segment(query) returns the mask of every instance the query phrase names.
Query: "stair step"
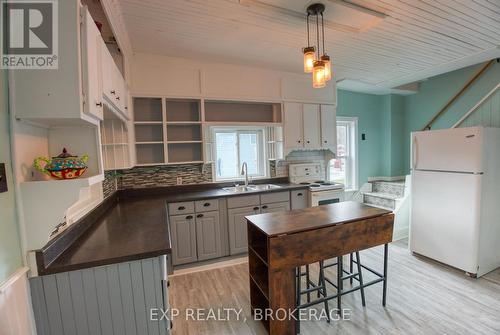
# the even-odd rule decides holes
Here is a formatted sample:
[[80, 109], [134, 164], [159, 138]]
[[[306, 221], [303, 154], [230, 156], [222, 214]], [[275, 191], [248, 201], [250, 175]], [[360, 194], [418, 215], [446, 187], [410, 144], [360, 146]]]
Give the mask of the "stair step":
[[395, 195], [399, 197], [404, 197], [405, 182], [404, 180], [390, 181], [377, 180], [375, 181], [371, 181], [372, 187], [372, 192], [379, 193], [391, 194]]
[[366, 204], [386, 209], [390, 210], [394, 210], [396, 206], [396, 200], [401, 198], [399, 196], [389, 193], [371, 192], [363, 193], [363, 202]]

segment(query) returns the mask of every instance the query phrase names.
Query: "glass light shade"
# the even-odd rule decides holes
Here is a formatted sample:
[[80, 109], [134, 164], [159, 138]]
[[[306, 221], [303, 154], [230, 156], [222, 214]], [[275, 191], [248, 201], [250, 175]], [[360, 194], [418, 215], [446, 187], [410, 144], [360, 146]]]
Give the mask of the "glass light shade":
[[326, 86], [325, 69], [325, 65], [323, 61], [316, 61], [314, 62], [313, 73], [313, 87], [316, 88], [322, 88]]
[[321, 56], [321, 61], [323, 61], [325, 66], [324, 75], [325, 73], [325, 80], [327, 81], [331, 80], [332, 76], [333, 76], [332, 69], [332, 64], [329, 56], [325, 54], [326, 55]]
[[315, 48], [313, 47], [305, 47], [304, 49], [303, 47], [304, 61], [304, 72], [307, 73], [311, 73], [313, 70], [314, 63], [315, 59]]

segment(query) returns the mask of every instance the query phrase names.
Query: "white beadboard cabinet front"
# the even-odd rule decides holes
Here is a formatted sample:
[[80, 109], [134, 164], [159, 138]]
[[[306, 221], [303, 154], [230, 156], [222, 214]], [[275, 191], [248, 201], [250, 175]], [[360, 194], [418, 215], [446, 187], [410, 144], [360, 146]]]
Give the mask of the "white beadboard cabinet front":
[[158, 309], [157, 318], [161, 319], [162, 311], [166, 311], [169, 307], [168, 298], [168, 281], [166, 273], [166, 255], [153, 258], [55, 274], [30, 278], [31, 295], [38, 335], [65, 335], [69, 334], [88, 335], [166, 335], [170, 334], [171, 322], [165, 318], [157, 321], [151, 319], [152, 309]]

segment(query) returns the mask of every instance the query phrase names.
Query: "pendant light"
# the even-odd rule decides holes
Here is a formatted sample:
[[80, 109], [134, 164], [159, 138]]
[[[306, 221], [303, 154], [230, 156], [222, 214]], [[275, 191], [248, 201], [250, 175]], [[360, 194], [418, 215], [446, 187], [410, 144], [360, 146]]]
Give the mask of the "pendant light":
[[324, 27], [324, 23], [323, 12], [321, 12], [321, 13], [322, 36], [323, 54], [320, 59], [320, 60], [324, 62], [324, 68], [325, 66], [324, 72], [325, 80], [327, 81], [331, 80], [332, 76], [332, 70], [330, 57], [326, 54], [325, 49], [325, 40]]
[[[322, 88], [326, 86], [326, 82], [333, 77], [332, 68], [332, 63], [330, 58], [325, 51], [325, 45], [324, 22], [323, 13], [326, 6], [318, 2], [307, 7], [307, 15], [306, 19], [307, 27], [307, 47], [303, 48], [304, 60], [304, 72], [308, 73], [312, 72], [313, 86], [315, 88]], [[316, 16], [316, 46], [310, 46], [309, 25], [309, 16]], [[321, 56], [320, 34], [321, 35], [322, 47], [323, 51]], [[321, 33], [320, 30], [319, 16], [321, 16]]]
[[314, 70], [313, 69], [315, 58], [315, 48], [314, 46], [310, 46], [309, 29], [309, 14], [308, 14], [306, 19], [307, 29], [307, 47], [303, 48], [304, 68], [304, 72], [306, 73], [310, 73]]
[[[317, 49], [317, 59], [314, 63], [313, 72], [313, 87], [316, 88], [322, 88], [326, 86], [325, 71], [325, 63], [321, 60], [320, 59], [320, 50], [319, 43], [320, 39], [319, 38], [320, 34], [319, 29], [319, 16], [317, 11], [316, 16], [316, 35], [318, 48]], [[323, 8], [324, 10], [324, 5]]]

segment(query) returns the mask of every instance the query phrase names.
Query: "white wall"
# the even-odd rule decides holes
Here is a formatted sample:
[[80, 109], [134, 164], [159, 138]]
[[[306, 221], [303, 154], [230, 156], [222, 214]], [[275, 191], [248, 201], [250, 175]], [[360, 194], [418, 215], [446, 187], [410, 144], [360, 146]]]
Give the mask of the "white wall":
[[132, 96], [153, 96], [190, 97], [213, 99], [251, 100], [264, 101], [298, 101], [336, 104], [336, 91], [334, 82], [329, 82], [326, 88], [320, 89], [312, 88], [311, 74], [299, 74], [275, 71], [266, 69], [228, 64], [208, 62], [157, 55], [137, 53], [133, 56], [130, 62], [131, 73], [130, 82]]

